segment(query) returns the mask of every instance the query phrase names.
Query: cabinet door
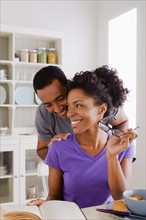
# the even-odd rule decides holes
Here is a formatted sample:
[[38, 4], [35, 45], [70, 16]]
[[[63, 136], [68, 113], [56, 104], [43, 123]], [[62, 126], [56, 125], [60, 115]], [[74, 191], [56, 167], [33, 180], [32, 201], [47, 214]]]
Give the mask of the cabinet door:
[[[19, 146], [16, 142], [15, 146], [14, 144], [3, 145], [2, 143], [0, 154], [0, 203], [11, 203], [18, 204], [19, 202]], [[14, 141], [10, 140], [9, 140], [10, 143]]]
[[36, 148], [37, 146], [37, 142], [35, 141], [30, 141], [29, 143], [29, 139], [21, 139], [20, 150], [20, 193], [21, 191], [20, 198], [20, 202], [21, 204], [25, 204], [29, 199], [34, 199], [41, 196], [41, 192], [42, 188], [41, 178], [37, 176], [37, 168], [38, 164], [41, 160], [37, 155]]

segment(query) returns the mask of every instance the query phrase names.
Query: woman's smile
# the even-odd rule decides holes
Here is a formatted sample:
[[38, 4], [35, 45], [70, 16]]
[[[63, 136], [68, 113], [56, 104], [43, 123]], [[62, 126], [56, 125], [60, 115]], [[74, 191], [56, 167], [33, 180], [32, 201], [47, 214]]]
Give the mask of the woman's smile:
[[93, 98], [87, 96], [81, 89], [78, 88], [71, 90], [68, 95], [68, 110], [67, 115], [71, 123], [71, 127], [72, 127], [75, 134], [83, 133], [84, 132], [89, 129], [92, 129], [94, 126], [97, 127], [98, 115], [98, 106], [96, 106], [95, 107]]
[[74, 128], [78, 126], [78, 124], [83, 120], [74, 120], [72, 121], [71, 122], [71, 127]]

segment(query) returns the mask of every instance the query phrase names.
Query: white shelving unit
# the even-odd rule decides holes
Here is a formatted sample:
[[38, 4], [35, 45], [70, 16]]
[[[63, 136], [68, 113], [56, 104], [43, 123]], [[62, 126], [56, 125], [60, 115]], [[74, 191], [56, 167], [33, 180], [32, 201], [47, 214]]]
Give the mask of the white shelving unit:
[[16, 61], [15, 56], [16, 52], [19, 56], [19, 51], [26, 48], [29, 50], [36, 49], [40, 47], [46, 47], [44, 48], [54, 47], [57, 52], [57, 64], [55, 64], [61, 68], [62, 64], [62, 45], [63, 33], [51, 32], [45, 30], [5, 25], [1, 25], [0, 40], [0, 70], [5, 69], [7, 73], [7, 79], [0, 80], [0, 86], [4, 88], [6, 93], [6, 101], [0, 104], [0, 127], [8, 127], [8, 131], [6, 135], [0, 137], [0, 203], [26, 204], [27, 198], [27, 188], [31, 185], [35, 186], [37, 190], [37, 197], [43, 197], [43, 189], [41, 179], [37, 175], [36, 169], [40, 159], [37, 155], [36, 151], [37, 145], [37, 137], [34, 125], [35, 115], [38, 105], [35, 98], [35, 94], [33, 94], [33, 100], [31, 104], [21, 104], [16, 101], [16, 91], [18, 87], [26, 86], [33, 89], [32, 86], [32, 81], [35, 74], [39, 69], [48, 65], [53, 65], [53, 64], [33, 63]]
[[0, 203], [20, 204], [24, 204], [28, 201], [28, 197], [27, 192], [28, 187], [33, 186], [36, 188], [36, 197], [43, 197], [43, 188], [41, 180], [41, 178], [37, 176], [37, 167], [38, 163], [42, 160], [37, 156], [36, 150], [37, 138], [36, 136], [28, 136], [30, 137], [22, 136], [14, 136], [12, 137], [8, 136], [4, 136], [1, 141], [0, 158], [0, 167], [2, 167], [2, 163], [3, 163], [3, 167], [6, 167], [2, 170], [0, 170]]
[[57, 64], [60, 68], [62, 64], [62, 43], [63, 33], [51, 32], [39, 29], [35, 29], [13, 26], [1, 25], [0, 44], [0, 69], [5, 69], [7, 72], [7, 80], [0, 80], [0, 86], [4, 87], [6, 94], [6, 99], [5, 103], [1, 103], [0, 110], [0, 127], [8, 127], [8, 134], [35, 134], [34, 121], [35, 115], [38, 105], [35, 99], [35, 95], [32, 104], [26, 104], [24, 105], [16, 103], [16, 98], [15, 94], [17, 87], [23, 86], [32, 88], [32, 81], [35, 74], [38, 70], [45, 66], [54, 64], [33, 63], [27, 62], [17, 62], [15, 58], [15, 54], [19, 55], [21, 49], [26, 49], [30, 50], [40, 48], [47, 48], [54, 47], [57, 52]]

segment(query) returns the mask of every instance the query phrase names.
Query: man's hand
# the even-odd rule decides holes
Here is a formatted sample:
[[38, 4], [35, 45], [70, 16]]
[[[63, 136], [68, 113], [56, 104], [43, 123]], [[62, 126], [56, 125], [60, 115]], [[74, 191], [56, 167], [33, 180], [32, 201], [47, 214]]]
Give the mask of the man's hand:
[[58, 134], [53, 137], [48, 145], [49, 148], [51, 144], [55, 141], [57, 141], [66, 140], [70, 134], [70, 133], [65, 134], [62, 133]]
[[66, 133], [68, 134], [60, 134], [56, 135], [49, 141], [38, 141], [37, 149], [37, 153], [39, 157], [43, 160], [45, 159], [48, 152], [48, 149], [53, 142], [56, 141], [66, 140], [70, 134], [71, 133]]

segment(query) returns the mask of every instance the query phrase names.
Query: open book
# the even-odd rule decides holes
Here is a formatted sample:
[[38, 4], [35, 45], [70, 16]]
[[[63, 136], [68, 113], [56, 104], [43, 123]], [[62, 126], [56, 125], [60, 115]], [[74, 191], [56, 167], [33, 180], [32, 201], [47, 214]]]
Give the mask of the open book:
[[33, 220], [84, 220], [86, 219], [84, 215], [78, 206], [73, 202], [62, 201], [56, 200], [52, 200], [44, 203], [39, 206], [40, 207], [36, 206], [18, 205], [8, 205], [2, 204], [1, 207], [1, 215], [2, 215], [0, 219], [3, 220], [18, 220], [22, 219]]

